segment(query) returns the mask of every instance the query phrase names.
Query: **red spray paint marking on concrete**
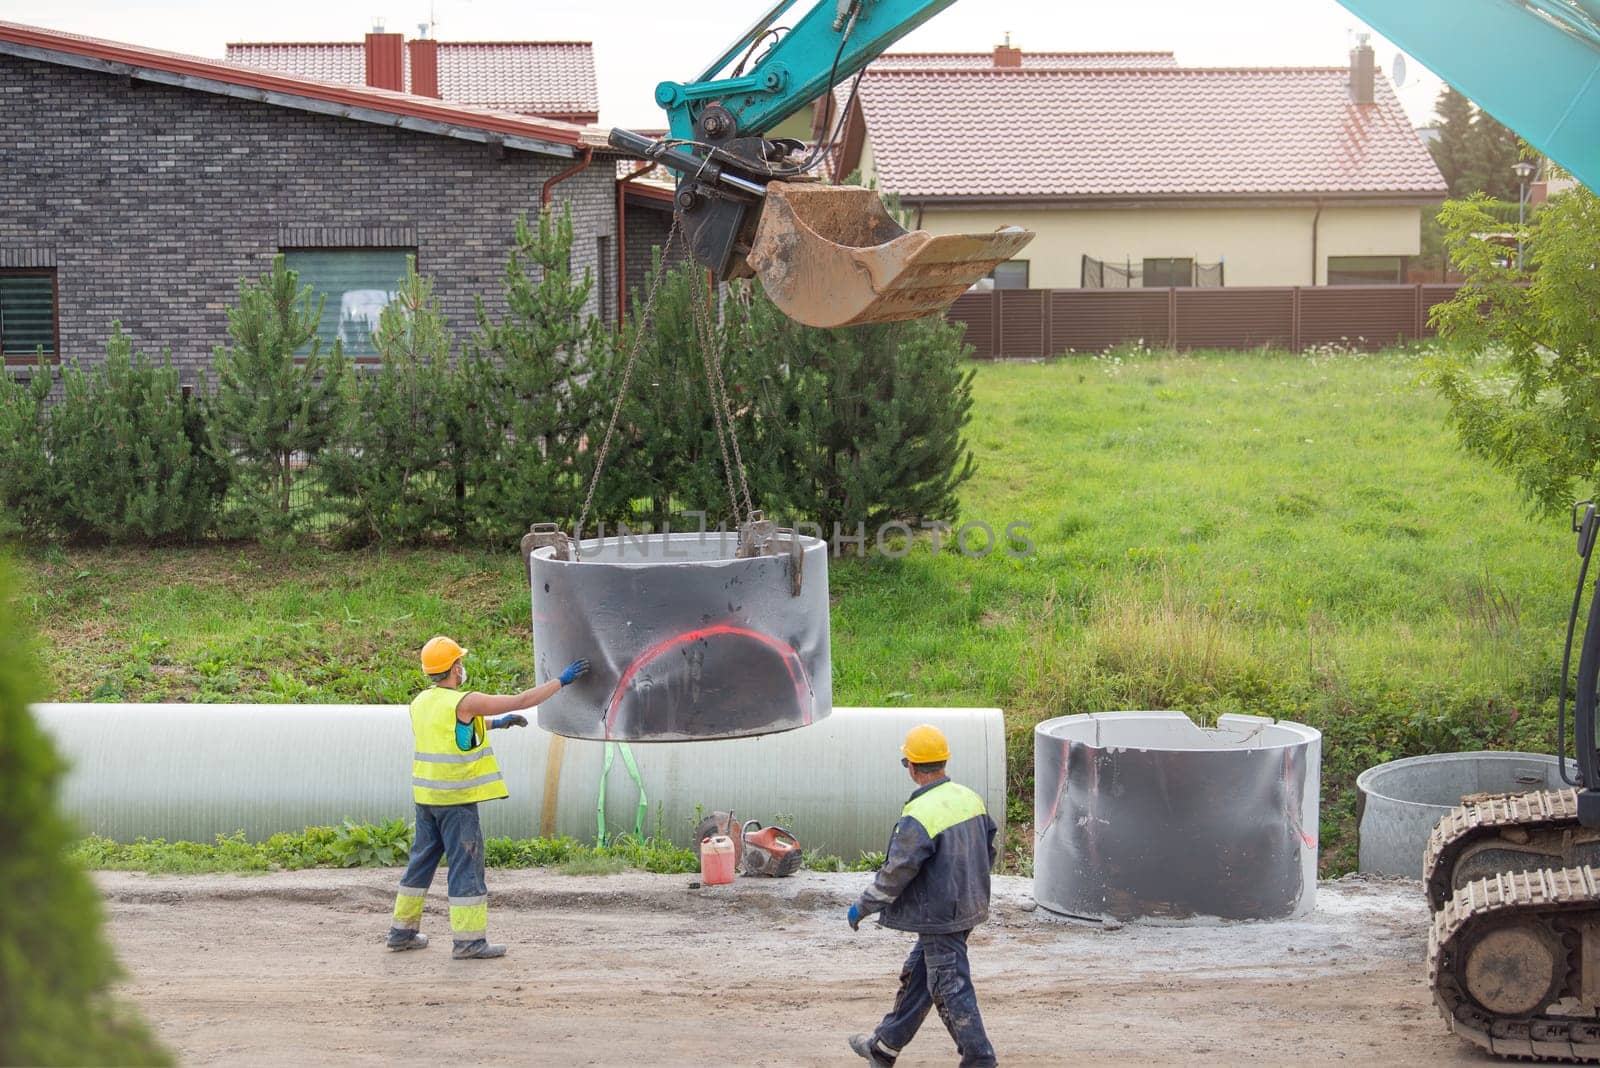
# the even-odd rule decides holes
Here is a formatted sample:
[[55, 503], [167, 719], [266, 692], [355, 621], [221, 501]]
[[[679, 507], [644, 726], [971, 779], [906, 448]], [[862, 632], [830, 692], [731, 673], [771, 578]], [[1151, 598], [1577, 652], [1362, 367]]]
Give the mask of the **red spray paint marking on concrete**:
[[790, 645], [764, 634], [730, 624], [718, 624], [681, 633], [651, 646], [639, 654], [623, 672], [608, 703], [605, 724], [605, 737], [610, 740], [623, 694], [635, 675], [652, 661], [673, 649], [692, 642], [723, 635], [754, 639], [778, 651], [795, 687], [797, 703], [802, 712], [802, 725], [810, 725], [812, 721], [811, 687], [803, 665], [796, 650]]

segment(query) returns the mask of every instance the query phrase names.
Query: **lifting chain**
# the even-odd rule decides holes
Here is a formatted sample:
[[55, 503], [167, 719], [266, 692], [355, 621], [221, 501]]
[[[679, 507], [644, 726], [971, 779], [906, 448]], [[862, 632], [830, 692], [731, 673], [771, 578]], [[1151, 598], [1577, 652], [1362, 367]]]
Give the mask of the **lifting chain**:
[[[704, 292], [695, 278], [692, 288], [696, 331], [701, 347], [719, 447], [721, 451], [732, 513], [735, 522], [742, 525], [756, 519], [736, 427], [733, 419], [724, 374], [718, 329], [707, 296], [710, 286], [709, 278]], [[734, 482], [735, 471], [743, 499], [742, 513]]]
[[[681, 215], [675, 210], [670, 230], [652, 274], [638, 328], [629, 343], [622, 380], [589, 484], [572, 541], [572, 557], [575, 561], [580, 555], [578, 547], [609, 452], [623, 406], [629, 391], [642, 339], [649, 330], [653, 320], [654, 307], [672, 247], [679, 232]], [[626, 279], [619, 279], [619, 285], [626, 285]]]
[[[727, 484], [732, 515], [741, 528], [755, 524], [762, 517], [754, 507], [725, 377], [718, 327], [707, 295], [711, 288], [709, 277], [704, 290], [696, 277], [691, 280], [692, 316], [696, 337], [702, 351], [705, 374]], [[579, 559], [579, 546], [633, 378], [640, 347], [653, 322], [654, 309], [671, 250], [680, 230], [681, 214], [674, 212], [672, 225], [650, 280], [638, 326], [629, 342], [622, 378], [571, 543], [571, 559]]]

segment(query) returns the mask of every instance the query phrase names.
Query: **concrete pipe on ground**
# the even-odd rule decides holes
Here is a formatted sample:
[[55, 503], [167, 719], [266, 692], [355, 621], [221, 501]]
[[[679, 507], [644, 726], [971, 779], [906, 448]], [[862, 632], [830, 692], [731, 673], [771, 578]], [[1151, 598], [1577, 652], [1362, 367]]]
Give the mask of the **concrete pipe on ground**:
[[1049, 910], [1088, 919], [1141, 920], [1277, 919], [1308, 913], [1315, 903], [1320, 774], [1320, 732], [1303, 725], [1256, 716], [1223, 715], [1212, 729], [1197, 726], [1182, 712], [1085, 713], [1048, 720], [1036, 726], [1034, 897]]
[[566, 737], [651, 742], [734, 738], [791, 730], [822, 720], [832, 711], [827, 542], [786, 531], [769, 539], [769, 553], [740, 557], [735, 533], [632, 534], [580, 542], [575, 559], [563, 558], [554, 545], [532, 549], [529, 564], [536, 675], [540, 682], [555, 677], [570, 660], [587, 658], [591, 672], [538, 708], [539, 726]]
[[[210, 842], [217, 835], [243, 831], [252, 841], [310, 826], [411, 817], [411, 730], [405, 706], [129, 704], [38, 704], [34, 713], [72, 766], [61, 793], [65, 809], [84, 831], [126, 842], [139, 836]], [[666, 837], [688, 845], [698, 810], [731, 809], [742, 819], [789, 820], [807, 852], [853, 856], [883, 849], [913, 785], [899, 763], [903, 735], [918, 723], [931, 723], [947, 733], [952, 748], [951, 775], [980, 793], [997, 823], [1005, 817], [1006, 755], [1003, 715], [997, 708], [837, 708], [831, 717], [803, 730], [735, 740], [630, 746], [649, 803], [643, 830]], [[512, 797], [482, 806], [487, 835], [522, 837], [561, 834], [592, 842], [607, 743], [569, 740], [532, 726], [492, 732], [491, 739]], [[606, 778], [604, 820], [609, 833], [634, 830], [640, 793], [618, 754]]]
[[[1367, 769], [1358, 776], [1359, 871], [1421, 879], [1427, 841], [1438, 820], [1461, 802], [1463, 796], [1480, 793], [1511, 793], [1565, 789], [1556, 757], [1544, 754], [1481, 751], [1462, 753], [1432, 754], [1393, 761]], [[1576, 766], [1568, 762], [1571, 776], [1576, 779]]]

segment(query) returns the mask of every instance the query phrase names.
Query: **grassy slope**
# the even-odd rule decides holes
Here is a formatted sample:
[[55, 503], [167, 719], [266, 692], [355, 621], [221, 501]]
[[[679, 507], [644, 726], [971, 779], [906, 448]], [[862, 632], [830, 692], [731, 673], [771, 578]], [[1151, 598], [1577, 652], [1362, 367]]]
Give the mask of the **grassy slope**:
[[[1013, 819], [1029, 819], [1032, 723], [1051, 714], [1121, 708], [1181, 708], [1207, 717], [1234, 710], [1303, 719], [1324, 728], [1324, 859], [1336, 871], [1353, 862], [1351, 779], [1365, 765], [1409, 753], [1490, 745], [1548, 747], [1573, 556], [1561, 522], [1527, 519], [1506, 480], [1461, 453], [1406, 356], [1307, 359], [1232, 354], [987, 366], [978, 371], [972, 441], [981, 469], [964, 493], [964, 520], [1032, 523], [1033, 558], [934, 556], [924, 544], [907, 558], [834, 562], [834, 693], [841, 704], [997, 704], [1006, 708], [1013, 736]], [[527, 681], [527, 598], [515, 552], [303, 553], [280, 558], [252, 549], [216, 548], [197, 551], [47, 551], [36, 553], [27, 601], [45, 635], [58, 700], [405, 701], [416, 683], [410, 651], [435, 630], [453, 631], [474, 649], [474, 684], [508, 688]]]

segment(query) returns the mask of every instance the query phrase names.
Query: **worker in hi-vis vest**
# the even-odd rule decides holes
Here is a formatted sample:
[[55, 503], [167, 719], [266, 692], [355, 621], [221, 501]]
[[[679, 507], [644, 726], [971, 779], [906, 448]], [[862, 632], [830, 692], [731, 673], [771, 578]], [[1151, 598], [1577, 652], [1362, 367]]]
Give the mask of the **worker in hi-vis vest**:
[[504, 956], [508, 947], [487, 941], [487, 899], [484, 840], [476, 803], [509, 796], [486, 731], [529, 724], [519, 712], [542, 702], [589, 671], [588, 660], [574, 660], [557, 678], [513, 696], [462, 691], [468, 676], [462, 661], [467, 651], [449, 637], [435, 636], [421, 650], [421, 663], [432, 684], [411, 702], [410, 714], [414, 738], [413, 791], [416, 808], [416, 830], [408, 866], [400, 882], [387, 944], [391, 950], [421, 949], [429, 940], [419, 931], [425, 895], [442, 857], [448, 857], [449, 907], [454, 959], [486, 959]]
[[945, 734], [931, 725], [918, 725], [909, 732], [901, 749], [901, 763], [916, 786], [893, 829], [884, 861], [870, 884], [847, 912], [847, 921], [854, 931], [863, 919], [879, 913], [881, 926], [918, 935], [902, 969], [895, 1004], [873, 1032], [851, 1035], [849, 1047], [876, 1068], [889, 1068], [917, 1032], [930, 1009], [935, 1007], [956, 1045], [962, 1068], [993, 1068], [997, 1060], [980, 1015], [968, 960], [968, 936], [988, 915], [991, 890], [990, 870], [996, 859], [996, 826], [979, 795], [945, 775], [951, 753]]

